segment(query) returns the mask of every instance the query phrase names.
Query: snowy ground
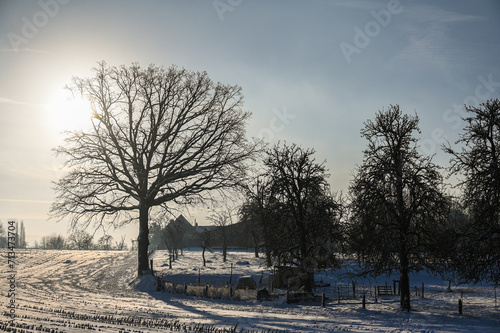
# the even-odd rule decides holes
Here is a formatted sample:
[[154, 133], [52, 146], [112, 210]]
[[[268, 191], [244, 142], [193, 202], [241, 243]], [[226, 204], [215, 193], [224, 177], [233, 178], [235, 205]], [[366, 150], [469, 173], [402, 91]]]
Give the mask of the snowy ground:
[[[351, 284], [351, 279], [341, 279], [339, 273], [326, 272], [316, 277], [330, 283], [331, 287], [317, 290], [326, 292], [331, 298], [323, 309], [320, 303], [287, 304], [282, 299], [264, 302], [253, 301], [216, 300], [154, 291], [153, 281], [147, 279], [135, 280], [136, 254], [131, 252], [18, 250], [16, 272], [16, 326], [25, 328], [27, 332], [45, 329], [61, 332], [80, 332], [89, 328], [106, 332], [168, 332], [170, 327], [173, 331], [212, 325], [218, 328], [234, 328], [237, 324], [237, 330], [287, 330], [293, 332], [335, 332], [339, 331], [364, 332], [500, 332], [500, 309], [496, 309], [494, 287], [486, 285], [453, 287], [453, 292], [447, 292], [448, 283], [440, 279], [423, 274], [411, 277], [412, 285], [420, 286], [425, 282], [425, 298], [416, 297], [412, 299], [413, 312], [408, 313], [398, 310], [398, 296], [381, 296], [376, 304], [374, 297], [367, 293], [367, 309], [361, 309], [361, 298], [343, 297], [339, 304], [335, 294], [338, 287]], [[252, 275], [257, 282], [264, 271], [264, 276], [270, 274], [250, 252], [230, 252], [227, 264], [222, 262], [221, 253], [208, 253], [207, 257], [209, 261], [207, 267], [201, 267], [201, 251], [187, 251], [174, 263], [171, 271], [168, 266], [168, 255], [160, 250], [153, 255], [155, 270], [165, 275], [165, 280], [182, 284], [186, 282], [196, 283], [199, 275], [202, 283], [224, 285], [228, 282], [233, 262], [233, 285], [239, 275]], [[3, 313], [9, 311], [8, 282], [7, 253], [2, 253], [2, 262], [5, 268], [0, 278], [0, 308]], [[392, 283], [392, 278], [382, 277], [376, 280], [356, 280], [358, 291], [379, 284]], [[459, 316], [457, 304], [463, 290], [464, 314]], [[10, 318], [2, 316], [0, 321], [5, 324]]]

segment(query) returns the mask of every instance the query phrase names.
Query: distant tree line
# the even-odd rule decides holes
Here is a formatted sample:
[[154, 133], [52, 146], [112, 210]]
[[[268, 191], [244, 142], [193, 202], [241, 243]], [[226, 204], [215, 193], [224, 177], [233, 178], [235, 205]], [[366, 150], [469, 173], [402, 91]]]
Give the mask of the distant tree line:
[[125, 238], [123, 235], [120, 240], [116, 240], [110, 235], [104, 235], [95, 241], [93, 235], [85, 231], [80, 230], [78, 231], [74, 231], [67, 237], [60, 234], [53, 234], [41, 237], [40, 241], [35, 241], [32, 247], [37, 249], [76, 250], [116, 250], [120, 251], [129, 249], [125, 242]]
[[[15, 248], [18, 249], [32, 248], [41, 249], [65, 249], [88, 250], [127, 250], [128, 246], [126, 245], [124, 235], [120, 240], [116, 240], [110, 235], [104, 235], [95, 241], [93, 235], [83, 230], [74, 230], [66, 237], [60, 234], [54, 234], [43, 236], [39, 241], [35, 241], [29, 246], [26, 240], [26, 232], [23, 220], [19, 222], [15, 221], [15, 231], [16, 235], [15, 240]], [[0, 222], [0, 248], [6, 248], [8, 245], [9, 229]]]

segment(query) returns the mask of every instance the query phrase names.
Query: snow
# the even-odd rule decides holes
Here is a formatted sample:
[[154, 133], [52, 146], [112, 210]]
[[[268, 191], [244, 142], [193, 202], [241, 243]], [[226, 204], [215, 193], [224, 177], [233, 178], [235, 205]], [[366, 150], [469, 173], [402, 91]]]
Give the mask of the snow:
[[[369, 292], [370, 286], [392, 284], [393, 277], [380, 277], [376, 279], [356, 279], [357, 298], [345, 297], [352, 288], [352, 279], [344, 277], [345, 270], [338, 272], [327, 271], [317, 275], [315, 279], [330, 283], [330, 287], [318, 288], [317, 293], [325, 292], [329, 299], [325, 307], [319, 302], [310, 302], [287, 304], [285, 296], [269, 301], [214, 299], [156, 291], [156, 279], [151, 276], [135, 278], [137, 254], [132, 252], [93, 251], [17, 250], [16, 323], [31, 332], [40, 327], [61, 332], [82, 332], [85, 328], [106, 332], [166, 332], [211, 325], [220, 328], [234, 328], [237, 324], [237, 330], [285, 330], [295, 332], [500, 332], [500, 308], [495, 308], [495, 288], [490, 285], [453, 286], [453, 292], [447, 292], [448, 282], [426, 273], [411, 276], [411, 287], [425, 285], [425, 297], [412, 296], [413, 311], [409, 313], [400, 311], [398, 297], [394, 295], [381, 296], [377, 299]], [[155, 270], [164, 276], [166, 281], [182, 285], [186, 282], [196, 284], [199, 276], [202, 284], [208, 283], [223, 288], [231, 280], [234, 287], [238, 277], [250, 275], [258, 283], [263, 275], [263, 284], [271, 271], [264, 267], [261, 260], [254, 258], [253, 252], [235, 251], [228, 252], [228, 262], [222, 263], [222, 253], [206, 253], [210, 263], [202, 267], [201, 250], [186, 251], [169, 268], [168, 253], [159, 250], [152, 255]], [[0, 307], [4, 313], [9, 305], [7, 270], [0, 277]], [[366, 310], [361, 308], [361, 294], [366, 291], [367, 300]], [[458, 301], [463, 296], [464, 314], [458, 315]], [[339, 303], [335, 293], [339, 288], [345, 291]], [[7, 263], [7, 253], [2, 253], [2, 262]], [[0, 320], [4, 325], [9, 318], [1, 316]]]

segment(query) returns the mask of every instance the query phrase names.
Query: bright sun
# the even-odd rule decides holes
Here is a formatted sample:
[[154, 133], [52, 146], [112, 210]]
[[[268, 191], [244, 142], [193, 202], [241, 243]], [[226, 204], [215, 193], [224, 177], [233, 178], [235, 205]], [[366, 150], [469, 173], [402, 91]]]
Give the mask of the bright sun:
[[52, 129], [58, 133], [65, 131], [83, 130], [91, 128], [91, 107], [89, 102], [79, 97], [75, 97], [62, 93], [55, 97], [53, 102], [47, 107], [50, 115], [50, 121]]

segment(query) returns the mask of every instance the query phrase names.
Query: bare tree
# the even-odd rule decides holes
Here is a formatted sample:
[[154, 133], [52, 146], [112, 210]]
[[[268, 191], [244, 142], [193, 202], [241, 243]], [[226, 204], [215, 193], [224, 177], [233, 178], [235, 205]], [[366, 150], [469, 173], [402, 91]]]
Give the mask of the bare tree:
[[462, 145], [460, 150], [453, 149], [449, 144], [444, 147], [445, 151], [452, 155], [451, 166], [451, 173], [464, 176], [458, 185], [463, 191], [463, 205], [469, 218], [469, 222], [456, 229], [456, 235], [453, 254], [455, 265], [463, 282], [478, 282], [484, 280], [498, 283], [500, 279], [500, 99], [491, 99], [477, 107], [465, 106], [470, 116], [464, 119], [467, 125], [456, 144]]
[[352, 219], [351, 236], [353, 247], [364, 262], [363, 274], [374, 275], [386, 274], [395, 271], [400, 273], [401, 307], [410, 310], [410, 289], [409, 272], [422, 270], [434, 261], [434, 254], [430, 251], [436, 240], [437, 228], [445, 223], [449, 210], [449, 201], [442, 192], [442, 177], [437, 166], [432, 163], [430, 157], [422, 157], [417, 150], [417, 140], [412, 134], [419, 131], [417, 116], [403, 115], [398, 105], [391, 105], [387, 111], [378, 111], [374, 121], [368, 120], [360, 134], [368, 140], [368, 146], [364, 153], [364, 160], [350, 186]]
[[172, 256], [173, 261], [174, 260], [178, 259], [179, 251], [183, 246], [182, 242], [184, 238], [186, 232], [185, 227], [178, 219], [171, 219], [167, 225], [162, 229], [161, 233], [162, 240]]
[[228, 248], [233, 236], [233, 231], [232, 227], [233, 223], [233, 217], [235, 209], [234, 207], [230, 207], [225, 203], [223, 207], [213, 211], [208, 217], [207, 219], [212, 222], [215, 227], [214, 231], [218, 237], [222, 248], [223, 258], [223, 262], [226, 262], [227, 258], [227, 252]]
[[202, 247], [202, 253], [203, 265], [205, 268], [206, 264], [206, 259], [205, 254], [206, 250], [212, 251], [211, 250], [211, 248], [213, 240], [213, 234], [212, 230], [204, 229], [199, 233], [198, 238], [199, 242], [201, 249]]
[[324, 163], [316, 163], [313, 149], [303, 149], [296, 145], [285, 145], [281, 146], [277, 145], [268, 151], [264, 163], [270, 176], [268, 193], [269, 198], [265, 200], [267, 208], [265, 210], [266, 218], [262, 220], [269, 235], [267, 241], [271, 250], [269, 254], [279, 262], [300, 267], [302, 276], [307, 276], [303, 281], [303, 286], [307, 291], [311, 291], [314, 283], [312, 274], [315, 269], [319, 269], [335, 267], [338, 262], [335, 256], [335, 244], [340, 241], [340, 206], [330, 193], [330, 187], [327, 181], [328, 176]]
[[152, 65], [145, 69], [136, 64], [129, 67], [109, 67], [103, 62], [93, 69], [95, 76], [87, 78], [74, 78], [70, 90], [89, 100], [92, 106], [92, 130], [84, 132], [80, 131], [68, 133], [65, 145], [55, 148], [56, 153], [65, 157], [69, 172], [55, 183], [56, 199], [51, 209], [52, 216], [60, 220], [68, 216], [72, 218], [72, 226], [94, 224], [95, 228], [107, 223], [118, 227], [139, 218], [138, 251], [138, 276], [149, 269], [148, 250], [149, 221], [150, 211], [153, 207], [183, 204], [196, 204], [210, 199], [212, 191], [223, 191], [232, 187], [243, 179], [247, 170], [245, 163], [257, 153], [260, 144], [246, 140], [245, 127], [250, 113], [242, 111], [243, 98], [240, 87], [214, 83], [205, 72], [192, 72], [174, 67], [166, 69]]
[[126, 237], [125, 236], [121, 236], [120, 241], [116, 241], [115, 244], [115, 246], [116, 250], [121, 251], [127, 250], [127, 246], [125, 242]]
[[67, 248], [67, 244], [66, 240], [62, 235], [52, 234], [51, 235], [42, 237], [41, 242], [41, 247], [44, 249], [55, 249], [59, 250]]
[[108, 251], [112, 249], [113, 239], [113, 238], [111, 235], [105, 234], [97, 241], [97, 246], [96, 244], [97, 249], [102, 250]]
[[0, 220], [0, 248], [5, 248], [7, 245], [7, 233], [3, 225]]
[[258, 257], [258, 251], [261, 246], [264, 248], [265, 253], [266, 265], [270, 268], [273, 264], [272, 259], [273, 257], [271, 253], [274, 240], [275, 233], [271, 232], [273, 219], [272, 214], [272, 205], [271, 203], [274, 199], [270, 192], [271, 189], [269, 175], [265, 174], [256, 176], [246, 184], [244, 184], [243, 188], [245, 200], [240, 209], [241, 220], [245, 222], [249, 220], [250, 227], [255, 249], [255, 256]]
[[26, 242], [26, 234], [25, 230], [24, 223], [23, 221], [19, 222], [16, 222], [17, 237], [16, 238], [16, 247], [19, 248], [26, 248], [27, 243]]
[[244, 226], [243, 233], [244, 234], [239, 236], [248, 238], [248, 235], [251, 235], [252, 243], [254, 248], [254, 252], [255, 258], [259, 258], [259, 251], [262, 244], [260, 228], [261, 224], [259, 223], [261, 211], [259, 205], [257, 201], [253, 196], [248, 196], [246, 200], [241, 206], [239, 210], [240, 223]]
[[69, 239], [69, 241], [79, 250], [88, 250], [92, 248], [93, 235], [89, 233], [84, 230], [75, 230], [70, 234]]

